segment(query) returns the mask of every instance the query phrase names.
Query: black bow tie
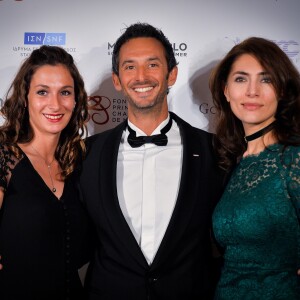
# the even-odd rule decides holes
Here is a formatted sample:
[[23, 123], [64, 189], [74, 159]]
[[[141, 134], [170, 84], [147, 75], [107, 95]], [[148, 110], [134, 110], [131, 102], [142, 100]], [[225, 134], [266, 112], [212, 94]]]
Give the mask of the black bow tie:
[[172, 121], [171, 116], [168, 123], [164, 128], [161, 129], [161, 133], [156, 135], [148, 136], [141, 136], [137, 137], [135, 131], [128, 125], [129, 134], [128, 138], [128, 142], [132, 148], [140, 147], [146, 143], [152, 143], [159, 146], [163, 146], [167, 145], [168, 139], [166, 135], [166, 134], [170, 129], [172, 125]]

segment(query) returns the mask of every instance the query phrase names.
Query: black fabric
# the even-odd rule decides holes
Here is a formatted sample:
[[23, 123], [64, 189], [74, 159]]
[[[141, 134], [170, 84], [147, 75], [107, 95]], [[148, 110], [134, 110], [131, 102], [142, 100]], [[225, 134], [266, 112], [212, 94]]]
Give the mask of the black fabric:
[[[83, 299], [83, 290], [78, 273], [78, 269], [87, 262], [89, 249], [88, 234], [88, 219], [82, 204], [79, 200], [74, 178], [66, 180], [62, 198], [58, 200], [35, 170], [26, 156], [19, 161], [15, 161], [15, 165], [11, 165], [10, 171], [8, 184], [5, 193], [3, 205], [1, 209], [0, 230], [0, 252], [4, 268], [0, 272], [0, 300], [48, 300]], [[3, 147], [0, 146], [1, 166], [11, 163], [6, 151], [3, 157]]]

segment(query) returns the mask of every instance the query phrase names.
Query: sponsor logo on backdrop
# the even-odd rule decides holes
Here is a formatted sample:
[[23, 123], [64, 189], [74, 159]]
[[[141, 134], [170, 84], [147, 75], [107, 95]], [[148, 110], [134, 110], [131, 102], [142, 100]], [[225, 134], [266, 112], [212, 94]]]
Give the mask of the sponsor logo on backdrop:
[[[176, 58], [179, 57], [187, 57], [188, 53], [187, 52], [188, 47], [187, 44], [183, 42], [178, 42], [180, 43], [172, 43], [173, 50]], [[107, 45], [107, 51], [108, 55], [112, 55], [113, 53], [113, 49], [115, 44], [113, 43], [108, 42]]]
[[187, 57], [187, 48], [188, 48], [186, 43], [182, 42], [180, 43], [172, 43], [173, 49], [175, 56], [176, 57]]
[[127, 103], [126, 99], [114, 98], [112, 100], [112, 110], [111, 114], [112, 118], [111, 121], [114, 123], [120, 123], [127, 119]]
[[282, 40], [278, 41], [274, 41], [292, 60], [297, 59], [296, 62], [300, 61], [298, 56], [300, 52], [300, 46], [298, 42], [291, 40], [287, 41]]
[[203, 103], [199, 105], [199, 109], [202, 114], [214, 114], [212, 115], [216, 114], [216, 110], [215, 106], [211, 105], [213, 104], [207, 103]]
[[25, 32], [24, 34], [23, 41], [23, 45], [17, 46], [13, 46], [12, 49], [13, 51], [23, 57], [28, 57], [31, 53], [33, 50], [37, 49], [42, 45], [60, 46], [60, 47], [64, 48], [67, 52], [71, 54], [76, 53], [77, 48], [73, 47], [65, 47], [66, 43], [66, 33], [34, 32]]
[[103, 125], [109, 122], [116, 123], [120, 123], [127, 119], [127, 103], [126, 99], [111, 98], [104, 96], [95, 95], [90, 97], [89, 95], [88, 100], [89, 122], [92, 122], [97, 125]]
[[61, 46], [66, 44], [66, 33], [55, 33], [35, 32], [25, 32], [24, 35], [24, 45], [52, 45]]

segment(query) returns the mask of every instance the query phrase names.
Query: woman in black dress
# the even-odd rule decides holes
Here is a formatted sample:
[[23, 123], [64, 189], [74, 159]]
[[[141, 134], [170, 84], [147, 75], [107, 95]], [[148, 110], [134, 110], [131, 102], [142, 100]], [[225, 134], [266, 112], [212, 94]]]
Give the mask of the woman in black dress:
[[86, 151], [81, 137], [85, 132], [85, 124], [87, 117], [87, 95], [84, 88], [84, 83], [71, 55], [61, 48], [52, 46], [42, 46], [31, 53], [21, 66], [10, 88], [1, 111], [5, 121], [0, 130], [0, 250], [3, 268], [0, 272], [0, 299], [56, 300], [63, 299], [82, 299], [83, 295], [78, 269], [87, 262], [88, 252], [88, 220], [79, 198], [76, 181], [76, 173]]

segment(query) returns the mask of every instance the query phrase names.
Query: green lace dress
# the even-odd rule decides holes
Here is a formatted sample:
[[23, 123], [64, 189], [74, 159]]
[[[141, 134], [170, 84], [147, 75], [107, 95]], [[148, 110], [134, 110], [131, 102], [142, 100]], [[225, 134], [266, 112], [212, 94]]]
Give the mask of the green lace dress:
[[238, 300], [238, 299], [251, 300], [257, 299], [262, 300], [291, 300], [300, 299], [300, 278], [296, 274], [300, 264], [300, 227], [299, 223], [300, 193], [300, 147], [288, 147], [282, 155], [282, 145], [275, 144], [257, 155], [248, 156], [242, 159], [234, 171], [224, 193], [213, 214], [213, 227], [215, 236], [220, 245], [224, 248], [224, 265], [215, 295], [215, 299]]

